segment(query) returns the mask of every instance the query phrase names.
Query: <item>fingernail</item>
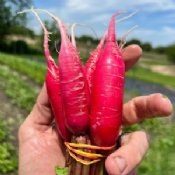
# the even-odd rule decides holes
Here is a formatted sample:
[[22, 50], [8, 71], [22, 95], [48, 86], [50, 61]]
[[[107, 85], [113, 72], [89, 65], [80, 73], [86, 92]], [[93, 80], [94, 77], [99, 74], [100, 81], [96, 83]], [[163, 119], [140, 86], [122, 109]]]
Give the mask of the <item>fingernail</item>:
[[161, 93], [162, 97], [163, 98], [167, 99], [168, 97], [166, 95], [162, 94]]
[[167, 102], [170, 103], [171, 103], [171, 102], [167, 96], [163, 95], [162, 96], [163, 101], [167, 103]]
[[121, 173], [125, 170], [126, 166], [126, 162], [125, 159], [124, 159], [121, 157], [117, 157], [114, 159], [117, 164], [118, 167]]

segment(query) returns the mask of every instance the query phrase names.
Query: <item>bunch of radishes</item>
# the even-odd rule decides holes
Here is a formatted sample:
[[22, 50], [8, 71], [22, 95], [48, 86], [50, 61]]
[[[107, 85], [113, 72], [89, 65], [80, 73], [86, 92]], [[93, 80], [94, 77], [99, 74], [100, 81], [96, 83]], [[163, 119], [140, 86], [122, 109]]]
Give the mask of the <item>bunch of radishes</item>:
[[[66, 143], [77, 142], [77, 140], [80, 136], [87, 139], [84, 141], [78, 141], [85, 144], [81, 147], [89, 153], [93, 153], [95, 149], [109, 150], [106, 148], [112, 148], [115, 144], [118, 137], [121, 126], [122, 118], [123, 92], [124, 84], [124, 77], [125, 69], [124, 60], [122, 59], [121, 50], [116, 42], [115, 27], [115, 16], [121, 13], [120, 12], [113, 15], [110, 21], [109, 28], [105, 33], [96, 49], [91, 54], [89, 59], [85, 65], [83, 66], [80, 60], [80, 57], [77, 49], [70, 39], [63, 22], [59, 18], [44, 10], [31, 9], [32, 11], [40, 22], [44, 31], [44, 50], [48, 68], [45, 82], [50, 102], [52, 108], [59, 133]], [[41, 11], [46, 13], [56, 20], [60, 29], [61, 37], [61, 46], [58, 58], [58, 64], [55, 63], [50, 54], [48, 47], [48, 38], [49, 34], [38, 15], [36, 11]], [[86, 156], [82, 158], [83, 153], [77, 154], [78, 160], [84, 159], [87, 163], [92, 156]], [[76, 156], [76, 152], [72, 151], [73, 148], [68, 144], [70, 148], [69, 152]], [[89, 173], [85, 174], [93, 174], [89, 169]], [[95, 147], [88, 145], [94, 145]]]

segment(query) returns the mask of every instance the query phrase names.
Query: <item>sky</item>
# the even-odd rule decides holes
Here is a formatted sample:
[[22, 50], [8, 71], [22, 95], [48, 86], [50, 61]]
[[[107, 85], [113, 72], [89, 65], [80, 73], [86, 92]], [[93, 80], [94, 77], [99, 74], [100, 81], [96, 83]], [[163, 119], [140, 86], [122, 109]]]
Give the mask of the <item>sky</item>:
[[[165, 46], [170, 44], [175, 43], [175, 0], [112, 0], [48, 0], [33, 0], [35, 8], [43, 8], [48, 10], [58, 16], [67, 24], [71, 24], [75, 22], [88, 25], [94, 28], [98, 36], [101, 37], [106, 29], [106, 24], [108, 24], [112, 14], [120, 10], [126, 12], [122, 15], [117, 17], [117, 20], [133, 12], [138, 11], [136, 15], [131, 18], [116, 25], [116, 32], [119, 39], [131, 28], [136, 25], [139, 27], [129, 34], [127, 40], [138, 38], [143, 42], [150, 42], [154, 47], [161, 46]], [[29, 19], [28, 25], [37, 32], [41, 31], [39, 25], [34, 16], [30, 16]], [[93, 36], [93, 33], [87, 28], [80, 27], [76, 29], [76, 35], [79, 36], [85, 34]], [[47, 16], [42, 16], [43, 19], [49, 19], [45, 17]]]

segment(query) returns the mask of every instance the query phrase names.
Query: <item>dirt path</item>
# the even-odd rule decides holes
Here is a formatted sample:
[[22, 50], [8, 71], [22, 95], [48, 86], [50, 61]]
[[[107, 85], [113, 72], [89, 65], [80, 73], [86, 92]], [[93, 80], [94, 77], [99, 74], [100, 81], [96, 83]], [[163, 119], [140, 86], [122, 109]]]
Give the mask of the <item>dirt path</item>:
[[[27, 112], [26, 111], [21, 109], [12, 102], [13, 100], [13, 99], [6, 96], [4, 90], [5, 92], [5, 86], [2, 82], [2, 84], [0, 84], [0, 117], [7, 121], [11, 127], [8, 127], [15, 133], [17, 133], [18, 128], [20, 124], [25, 118], [27, 116]], [[41, 87], [41, 86], [32, 81], [32, 80], [25, 75], [23, 75], [14, 70], [10, 70], [10, 69], [8, 66], [4, 65], [0, 65], [1, 69], [2, 67], [5, 69], [9, 69], [12, 73], [13, 74], [20, 77], [20, 79], [21, 79], [29, 85], [27, 86], [33, 87], [38, 95], [39, 91], [40, 93]]]
[[[11, 99], [6, 96], [4, 92], [2, 87], [0, 85], [0, 118], [5, 121], [8, 125], [9, 130], [13, 137], [13, 146], [14, 144], [15, 148], [18, 148], [18, 141], [17, 137], [18, 129], [20, 125], [26, 116], [27, 114], [27, 112], [23, 110], [18, 108], [16, 105], [12, 104]], [[10, 174], [5, 174], [8, 175], [17, 175], [17, 173], [8, 173]], [[2, 175], [1, 172], [0, 175]]]
[[[25, 111], [27, 110], [23, 110], [13, 103], [13, 99], [8, 97], [5, 95], [5, 91], [6, 87], [4, 83], [2, 83], [4, 82], [0, 83], [0, 119], [6, 122], [7, 125], [11, 136], [13, 137], [13, 139], [12, 143], [16, 149], [17, 152], [18, 150], [18, 141], [17, 137], [18, 131], [20, 125], [24, 120], [28, 114], [29, 113]], [[41, 86], [37, 84], [30, 79], [26, 76], [19, 73], [13, 70], [12, 69], [11, 71], [9, 67], [4, 65], [0, 65], [0, 67], [2, 67], [5, 69], [9, 69], [12, 74], [14, 74], [24, 81], [28, 84], [28, 86], [35, 88], [36, 93], [39, 93]], [[5, 174], [8, 175], [17, 175], [17, 173], [8, 173], [10, 174]], [[1, 79], [4, 81], [6, 80]], [[2, 175], [1, 172], [0, 175]]]
[[0, 118], [4, 120], [8, 123], [9, 127], [8, 127], [11, 133], [14, 133], [15, 139], [14, 144], [17, 145], [17, 132], [20, 125], [26, 116], [27, 114], [27, 112], [23, 110], [18, 108], [16, 105], [12, 104], [11, 99], [9, 98], [5, 95], [3, 90], [1, 86], [0, 87]]
[[165, 75], [174, 76], [175, 76], [175, 65], [149, 65], [149, 66], [143, 63], [140, 63], [140, 66], [144, 68], [149, 68], [151, 71]]
[[165, 65], [152, 65], [154, 66], [150, 66], [150, 68], [153, 72], [157, 72], [165, 75], [175, 76], [175, 66], [173, 65], [167, 65], [169, 66]]

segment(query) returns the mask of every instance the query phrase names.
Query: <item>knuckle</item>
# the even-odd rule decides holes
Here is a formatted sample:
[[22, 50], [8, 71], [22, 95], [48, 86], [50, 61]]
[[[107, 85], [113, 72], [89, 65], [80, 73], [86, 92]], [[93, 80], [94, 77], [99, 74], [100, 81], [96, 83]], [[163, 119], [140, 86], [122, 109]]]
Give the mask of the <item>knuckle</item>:
[[140, 134], [142, 139], [143, 147], [147, 150], [149, 146], [150, 141], [150, 137], [149, 137], [148, 133], [147, 133], [144, 131], [140, 131]]

